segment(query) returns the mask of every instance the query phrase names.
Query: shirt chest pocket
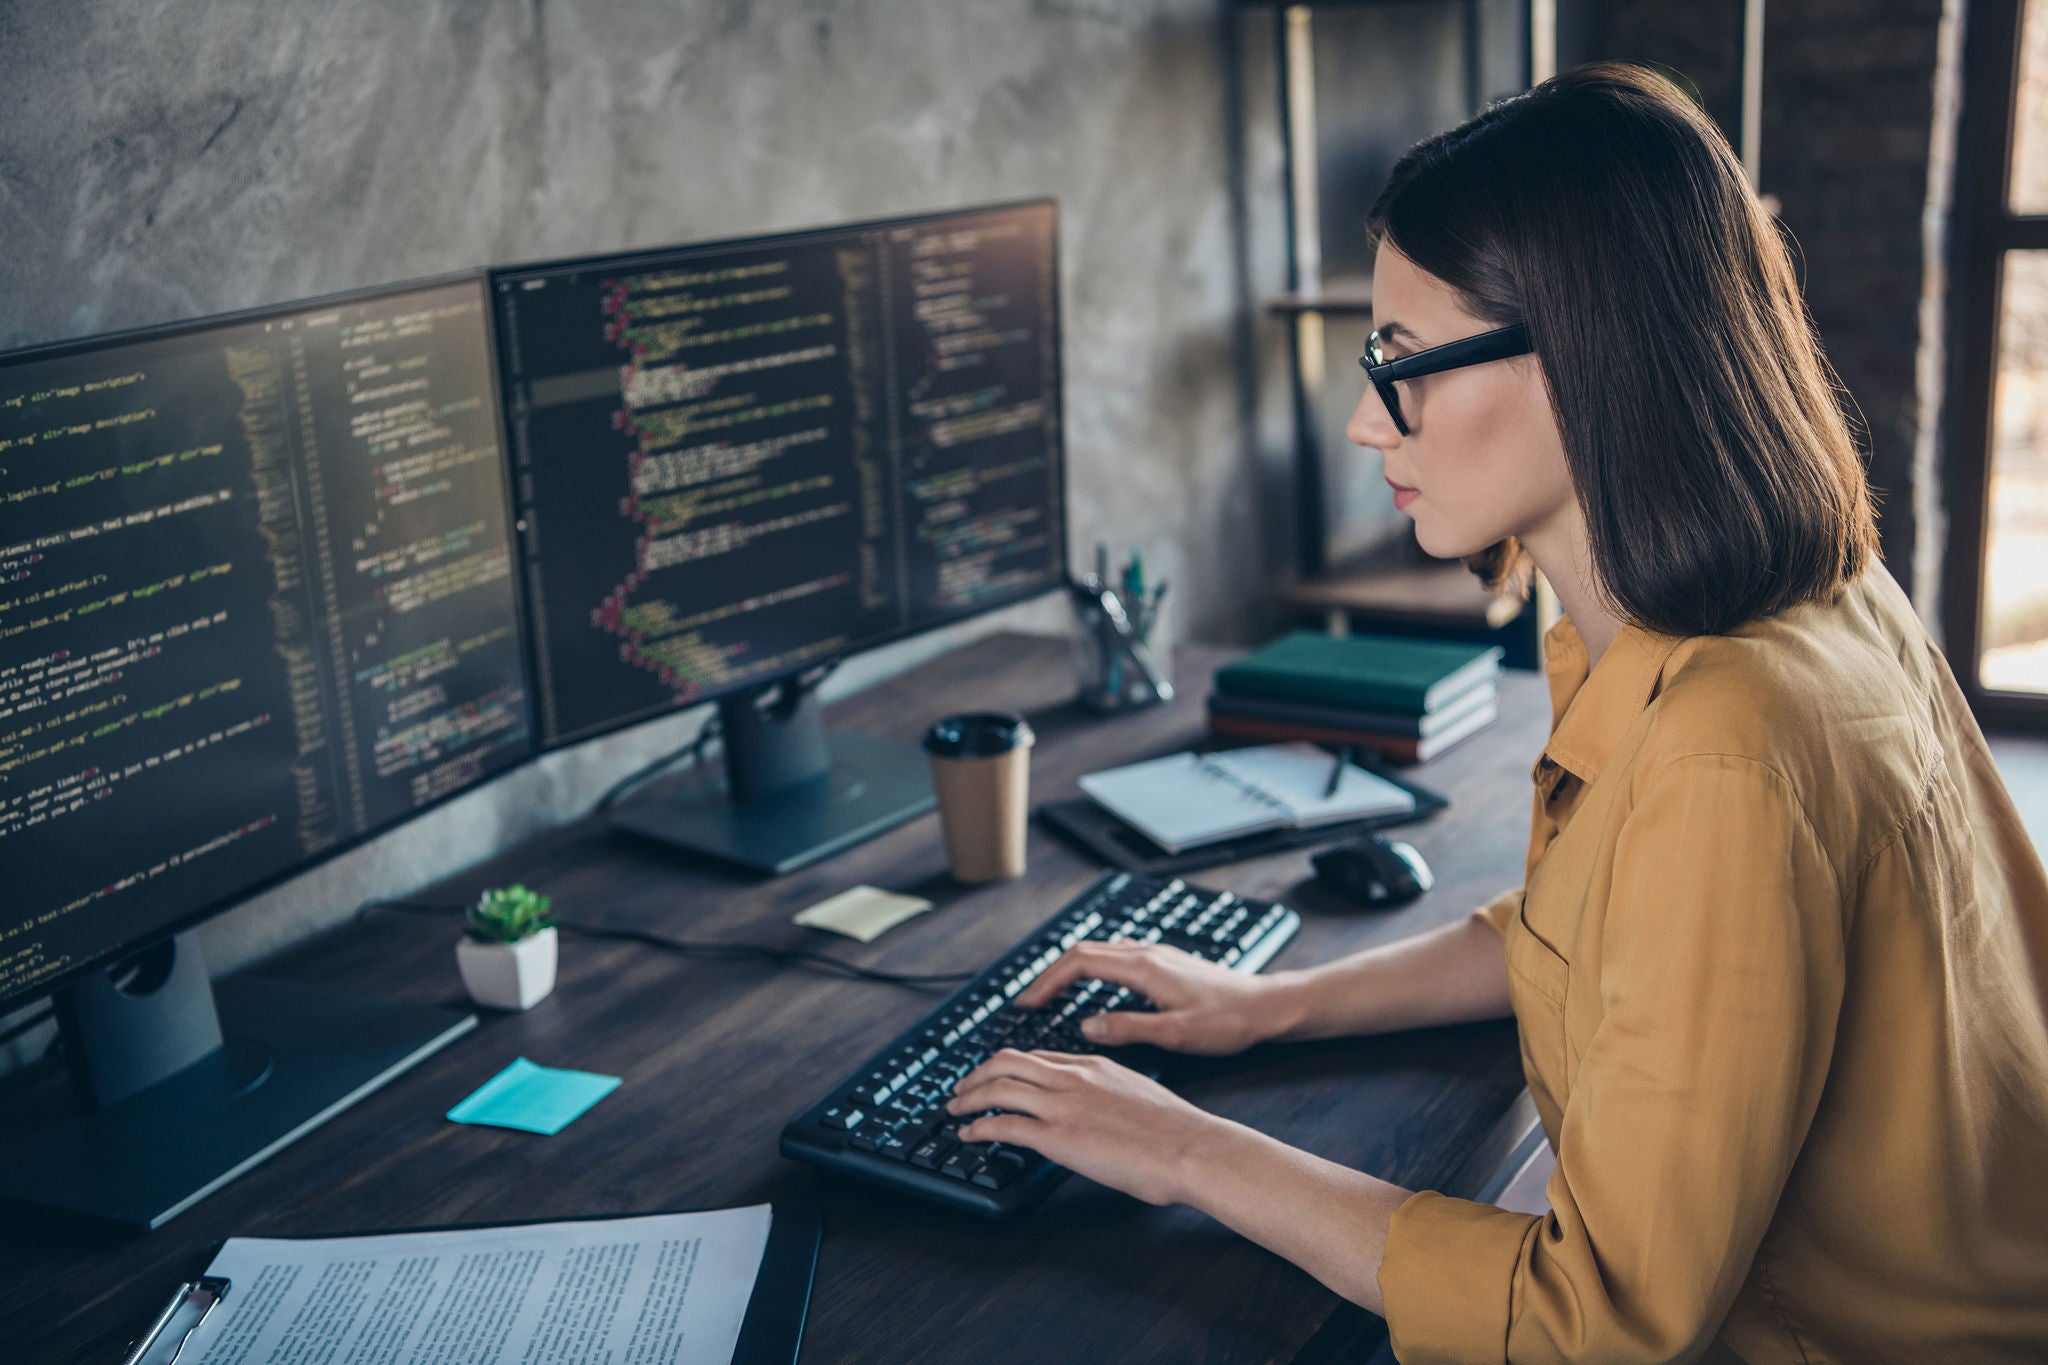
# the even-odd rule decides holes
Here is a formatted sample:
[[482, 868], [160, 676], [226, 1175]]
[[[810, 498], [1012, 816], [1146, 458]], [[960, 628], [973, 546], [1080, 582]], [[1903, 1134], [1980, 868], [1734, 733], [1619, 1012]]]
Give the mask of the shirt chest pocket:
[[1565, 1024], [1565, 1009], [1570, 963], [1532, 930], [1520, 912], [1505, 945], [1510, 999], [1515, 1014], [1527, 1078], [1532, 1088], [1545, 1092], [1561, 1106], [1569, 1087]]

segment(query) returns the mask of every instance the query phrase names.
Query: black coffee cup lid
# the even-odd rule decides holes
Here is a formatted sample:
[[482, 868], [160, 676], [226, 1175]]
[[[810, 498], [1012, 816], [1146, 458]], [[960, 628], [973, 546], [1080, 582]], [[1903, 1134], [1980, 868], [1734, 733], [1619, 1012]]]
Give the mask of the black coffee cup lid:
[[977, 712], [946, 717], [934, 723], [925, 734], [922, 745], [928, 753], [943, 757], [985, 757], [999, 755], [1033, 742], [1034, 736], [1029, 724], [1017, 714], [998, 712]]

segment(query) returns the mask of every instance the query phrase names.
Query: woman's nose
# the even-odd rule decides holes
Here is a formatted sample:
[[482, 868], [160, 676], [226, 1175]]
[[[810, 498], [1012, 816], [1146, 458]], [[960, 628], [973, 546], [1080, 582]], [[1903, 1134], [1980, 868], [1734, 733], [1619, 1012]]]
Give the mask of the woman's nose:
[[1377, 390], [1368, 384], [1347, 424], [1346, 433], [1347, 439], [1357, 446], [1385, 451], [1398, 445], [1402, 438]]

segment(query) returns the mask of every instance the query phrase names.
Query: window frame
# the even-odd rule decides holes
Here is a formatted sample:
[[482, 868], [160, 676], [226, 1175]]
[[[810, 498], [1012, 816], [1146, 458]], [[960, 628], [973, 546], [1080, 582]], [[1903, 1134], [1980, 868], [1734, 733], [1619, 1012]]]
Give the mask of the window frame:
[[1966, 10], [1962, 110], [1956, 165], [1954, 294], [1957, 305], [1949, 391], [1946, 488], [1949, 522], [1942, 591], [1944, 640], [1952, 671], [1979, 721], [2035, 730], [2048, 730], [2048, 695], [1985, 689], [1980, 680], [1984, 586], [1988, 563], [1987, 528], [1998, 354], [1998, 327], [2005, 259], [2013, 251], [2048, 250], [2048, 214], [2019, 215], [2011, 212], [2009, 194], [2025, 0], [1973, 0]]

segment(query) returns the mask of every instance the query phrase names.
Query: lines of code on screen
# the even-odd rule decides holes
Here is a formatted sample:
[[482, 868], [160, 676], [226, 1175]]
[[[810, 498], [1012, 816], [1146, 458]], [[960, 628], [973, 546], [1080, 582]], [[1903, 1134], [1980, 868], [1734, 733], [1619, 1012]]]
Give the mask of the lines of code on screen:
[[1064, 574], [1054, 212], [1039, 205], [536, 270], [500, 274], [496, 286], [529, 595], [536, 628], [543, 739], [561, 743], [1044, 590]]
[[490, 383], [481, 286], [447, 285], [0, 365], [0, 868], [0, 999], [6, 999], [233, 896], [522, 757], [530, 745], [502, 457]]

